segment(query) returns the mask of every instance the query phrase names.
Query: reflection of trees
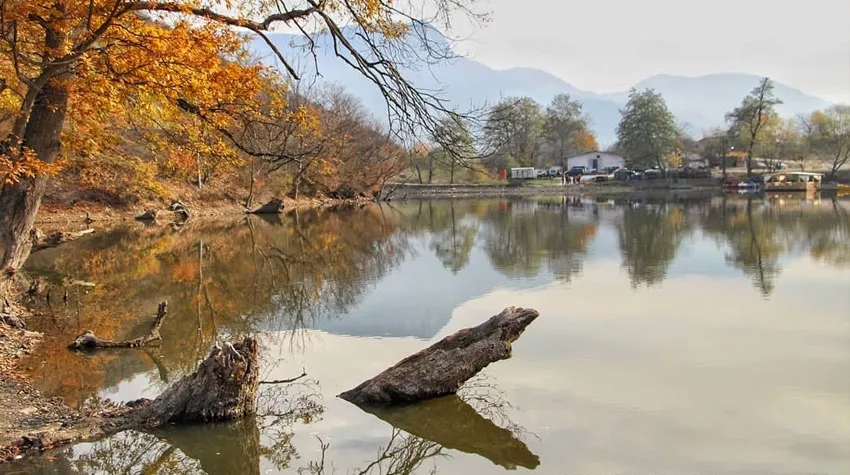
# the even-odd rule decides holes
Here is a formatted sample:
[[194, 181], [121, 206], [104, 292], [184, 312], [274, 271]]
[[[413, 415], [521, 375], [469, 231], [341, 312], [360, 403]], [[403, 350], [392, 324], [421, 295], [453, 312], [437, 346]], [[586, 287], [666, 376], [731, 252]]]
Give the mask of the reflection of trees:
[[[48, 331], [44, 346], [30, 359], [42, 390], [50, 394], [62, 394], [69, 403], [79, 405], [99, 389], [156, 367], [159, 374], [174, 377], [191, 370], [219, 335], [235, 335], [267, 330], [292, 330], [306, 327], [319, 318], [337, 317], [353, 306], [370, 284], [404, 259], [408, 245], [404, 233], [398, 233], [397, 222], [372, 207], [323, 212], [316, 210], [285, 214], [277, 225], [262, 221], [189, 223], [179, 229], [130, 227], [104, 233], [90, 239], [34, 254], [28, 263], [31, 272], [42, 275], [54, 288], [52, 305], [37, 326]], [[134, 335], [148, 324], [158, 301], [169, 300], [169, 317], [162, 328], [163, 340], [154, 360], [142, 352], [100, 353], [89, 358], [67, 352], [64, 347], [81, 329], [94, 329], [105, 338], [122, 338]], [[61, 304], [63, 283], [74, 280], [93, 282], [95, 287], [69, 287], [69, 304]], [[45, 374], [39, 370], [42, 365], [62, 370]], [[150, 384], [163, 385], [158, 378]]]
[[[452, 200], [449, 204], [448, 220], [440, 221], [432, 219], [432, 230], [434, 234], [431, 246], [437, 256], [445, 267], [456, 274], [468, 264], [470, 255], [478, 229], [477, 222], [456, 217], [455, 204]], [[430, 206], [429, 211], [434, 210]]]
[[645, 283], [649, 285], [657, 284], [664, 280], [668, 268], [675, 257], [682, 239], [689, 231], [685, 209], [677, 205], [652, 205], [627, 206], [618, 227], [619, 244], [624, 266], [627, 270], [633, 287]]
[[595, 235], [597, 225], [595, 220], [573, 220], [568, 206], [562, 202], [545, 202], [511, 202], [506, 206], [499, 204], [487, 209], [484, 218], [487, 225], [484, 236], [485, 248], [494, 267], [504, 274], [513, 277], [537, 275], [545, 262], [557, 280], [569, 281], [573, 275], [580, 272], [582, 261], [586, 255], [587, 247]]
[[725, 198], [714, 203], [703, 216], [702, 225], [704, 232], [729, 248], [726, 257], [728, 263], [744, 272], [765, 297], [773, 292], [775, 279], [781, 271], [779, 260], [782, 254], [797, 250], [807, 253], [832, 265], [843, 266], [850, 263], [850, 248], [847, 244], [850, 239], [850, 223], [845, 203], [834, 201], [822, 205], [796, 200], [785, 203], [778, 200], [768, 202]]

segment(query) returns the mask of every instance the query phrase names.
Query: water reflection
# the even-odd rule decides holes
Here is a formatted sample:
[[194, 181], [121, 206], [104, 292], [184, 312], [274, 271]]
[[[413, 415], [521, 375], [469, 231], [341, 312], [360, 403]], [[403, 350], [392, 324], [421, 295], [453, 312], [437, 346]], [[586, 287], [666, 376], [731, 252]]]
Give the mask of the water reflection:
[[515, 434], [509, 430], [498, 426], [480, 414], [471, 406], [458, 396], [447, 396], [418, 404], [396, 408], [372, 408], [364, 409], [395, 427], [415, 436], [435, 442], [444, 447], [482, 456], [507, 469], [514, 469], [518, 466], [533, 469], [539, 465], [539, 460]]
[[[52, 290], [35, 297], [44, 309], [35, 329], [46, 331], [45, 345], [21, 362], [34, 376], [40, 389], [78, 406], [102, 397], [123, 400], [156, 396], [167, 384], [192, 370], [214, 341], [248, 333], [262, 333], [264, 368], [307, 351], [329, 335], [340, 345], [349, 337], [369, 341], [369, 352], [396, 338], [415, 347], [446, 329], [458, 307], [499, 289], [521, 291], [553, 284], [559, 291], [536, 303], [562, 309], [577, 298], [583, 301], [606, 299], [606, 289], [624, 288], [620, 302], [650, 286], [654, 291], [676, 283], [675, 275], [714, 276], [741, 279], [740, 296], [777, 300], [779, 284], [794, 273], [793, 266], [806, 259], [836, 269], [850, 269], [850, 200], [828, 199], [721, 197], [707, 199], [595, 201], [560, 198], [416, 202], [342, 209], [334, 212], [301, 211], [266, 220], [254, 218], [228, 222], [191, 222], [179, 228], [127, 226], [33, 255], [27, 266]], [[451, 454], [466, 453], [499, 469], [545, 467], [546, 454], [521, 437], [522, 431], [510, 421], [505, 399], [470, 394], [397, 411], [355, 414], [383, 425], [380, 442], [358, 450], [357, 463], [338, 458], [340, 440], [313, 440], [300, 445], [292, 438], [322, 416], [325, 409], [316, 389], [275, 397], [269, 387], [265, 414], [247, 426], [183, 429], [152, 434], [130, 433], [63, 452], [48, 466], [65, 473], [157, 473], [214, 472], [216, 460], [227, 454], [247, 454], [244, 460], [222, 462], [231, 474], [300, 469], [309, 473], [339, 473], [407, 473], [430, 470]], [[65, 351], [65, 344], [88, 327], [106, 338], [121, 339], [145, 333], [159, 300], [168, 299], [170, 311], [159, 347], [84, 355]], [[613, 360], [627, 343], [601, 348], [611, 335], [607, 328], [581, 341], [581, 327], [572, 327], [562, 335], [573, 340], [574, 357], [590, 350]], [[328, 366], [345, 368], [359, 354], [343, 356]], [[564, 349], [539, 349], [573, 362]], [[570, 288], [592, 289], [593, 295], [568, 294]], [[326, 447], [309, 454], [302, 447]], [[206, 441], [197, 448], [186, 438]], [[356, 365], [374, 363], [365, 356]], [[653, 332], [645, 340], [664, 336]]]

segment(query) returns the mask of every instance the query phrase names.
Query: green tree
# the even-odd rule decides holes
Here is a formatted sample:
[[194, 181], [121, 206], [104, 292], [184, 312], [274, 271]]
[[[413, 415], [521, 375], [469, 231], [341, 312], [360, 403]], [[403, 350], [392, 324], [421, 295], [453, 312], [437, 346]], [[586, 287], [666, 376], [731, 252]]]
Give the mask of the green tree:
[[755, 148], [759, 142], [765, 135], [765, 131], [771, 122], [776, 120], [778, 116], [775, 110], [775, 106], [783, 102], [774, 96], [774, 82], [765, 76], [759, 83], [748, 95], [744, 97], [740, 105], [725, 116], [727, 120], [735, 131], [738, 139], [746, 152], [746, 165], [748, 178], [752, 178], [752, 161]]
[[813, 147], [829, 170], [829, 177], [834, 178], [836, 174], [850, 159], [850, 105], [835, 105], [822, 112], [815, 112], [812, 116], [810, 121], [813, 127]]
[[548, 163], [553, 164], [560, 164], [563, 168], [566, 164], [566, 159], [571, 155], [587, 151], [588, 144], [586, 138], [594, 136], [589, 130], [589, 122], [587, 117], [583, 114], [582, 105], [579, 101], [574, 100], [567, 94], [557, 94], [544, 112], [543, 136], [548, 153]]
[[656, 165], [660, 168], [665, 168], [665, 158], [677, 149], [679, 133], [674, 116], [667, 107], [663, 97], [652, 89], [639, 91], [633, 88], [630, 92], [628, 101], [625, 108], [621, 112], [622, 117], [617, 129], [618, 149], [625, 154], [631, 163], [646, 166]]
[[494, 151], [494, 157], [499, 158], [510, 156], [516, 159], [521, 166], [533, 166], [536, 162], [542, 141], [544, 121], [541, 106], [529, 97], [507, 98], [492, 108], [488, 116], [484, 129], [485, 140]]
[[[459, 115], [451, 115], [442, 119], [440, 125], [436, 127], [431, 137], [434, 142], [443, 145], [431, 151], [429, 159], [438, 163], [448, 165], [450, 173], [450, 183], [454, 184], [455, 172], [458, 164], [465, 164], [478, 155], [467, 121]], [[429, 184], [431, 176], [429, 172]]]

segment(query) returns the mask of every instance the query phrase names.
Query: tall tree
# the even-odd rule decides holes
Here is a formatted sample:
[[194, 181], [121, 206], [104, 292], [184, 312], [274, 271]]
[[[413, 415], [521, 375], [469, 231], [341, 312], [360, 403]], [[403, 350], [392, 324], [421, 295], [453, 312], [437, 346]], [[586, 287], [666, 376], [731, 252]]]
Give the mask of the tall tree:
[[769, 124], [777, 118], [775, 106], [783, 102], [774, 96], [774, 82], [765, 76], [759, 83], [748, 95], [744, 97], [740, 105], [725, 116], [732, 128], [736, 130], [746, 153], [746, 165], [748, 178], [752, 178], [752, 164], [754, 151], [759, 141], [764, 135], [765, 130]]
[[557, 94], [545, 111], [543, 132], [547, 147], [550, 153], [548, 161], [552, 164], [556, 163], [564, 167], [569, 156], [598, 148], [595, 138], [589, 129], [587, 117], [583, 114], [582, 105], [579, 101], [574, 100], [567, 94]]
[[[433, 16], [422, 18], [421, 8], [371, 0], [276, 2], [261, 0], [180, 0], [158, 1], [128, 0], [9, 0], [0, 2], [0, 118], [6, 127], [0, 150], [0, 269], [17, 269], [29, 253], [29, 235], [47, 185], [47, 175], [60, 152], [63, 128], [69, 113], [85, 123], [88, 140], [79, 140], [80, 144], [97, 144], [95, 129], [103, 131], [102, 111], [131, 110], [146, 115], [186, 113], [209, 130], [227, 135], [233, 125], [233, 114], [247, 110], [247, 104], [258, 95], [260, 66], [243, 64], [246, 37], [236, 29], [246, 30], [264, 40], [293, 79], [299, 75], [265, 33], [281, 22], [304, 31], [316, 25], [333, 38], [335, 56], [372, 82], [386, 98], [391, 121], [401, 133], [436, 129], [441, 115], [447, 111], [441, 98], [417, 89], [400, 75], [399, 64], [412, 57], [432, 61], [445, 60], [446, 52], [427, 39], [425, 29], [413, 26], [441, 18], [445, 27], [454, 12], [470, 13], [467, 0], [437, 1]], [[341, 24], [353, 27], [367, 49], [356, 46], [344, 33]], [[407, 35], [417, 35], [421, 41], [404, 41]], [[258, 151], [240, 150], [251, 155]], [[315, 46], [314, 37], [306, 37]]]
[[[431, 137], [436, 144], [444, 144], [433, 149], [429, 156], [429, 160], [448, 166], [450, 171], [450, 183], [454, 183], [456, 169], [459, 163], [463, 164], [469, 160], [475, 158], [478, 154], [475, 147], [474, 140], [466, 120], [461, 115], [450, 115], [444, 118]], [[451, 154], [446, 148], [452, 149]]]
[[540, 105], [528, 96], [519, 98], [507, 98], [492, 108], [488, 116], [484, 130], [485, 138], [490, 148], [494, 150], [496, 156], [505, 157], [512, 157], [524, 166], [535, 166], [542, 139], [544, 121]]
[[813, 145], [816, 151], [829, 170], [828, 174], [830, 178], [834, 178], [836, 174], [850, 159], [850, 105], [835, 105], [822, 112], [816, 112], [812, 114], [810, 122], [813, 129]]
[[632, 163], [644, 166], [650, 166], [654, 165], [665, 169], [665, 160], [677, 147], [679, 132], [674, 116], [667, 107], [666, 103], [661, 95], [652, 89], [639, 91], [633, 88], [630, 92], [628, 101], [624, 109], [620, 111], [622, 116], [617, 129], [618, 149], [625, 154], [627, 159]]

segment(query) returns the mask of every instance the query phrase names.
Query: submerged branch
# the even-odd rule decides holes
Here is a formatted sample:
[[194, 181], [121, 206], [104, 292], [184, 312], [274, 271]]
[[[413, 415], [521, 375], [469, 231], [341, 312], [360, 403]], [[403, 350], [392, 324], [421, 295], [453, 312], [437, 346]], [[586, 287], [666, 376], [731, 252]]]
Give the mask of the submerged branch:
[[118, 341], [104, 340], [96, 336], [93, 331], [87, 330], [78, 336], [68, 347], [71, 349], [81, 349], [86, 348], [90, 349], [111, 348], [136, 348], [145, 346], [153, 342], [161, 339], [160, 330], [164, 319], [167, 314], [167, 302], [164, 301], [159, 304], [157, 314], [147, 335], [132, 340]]

